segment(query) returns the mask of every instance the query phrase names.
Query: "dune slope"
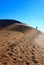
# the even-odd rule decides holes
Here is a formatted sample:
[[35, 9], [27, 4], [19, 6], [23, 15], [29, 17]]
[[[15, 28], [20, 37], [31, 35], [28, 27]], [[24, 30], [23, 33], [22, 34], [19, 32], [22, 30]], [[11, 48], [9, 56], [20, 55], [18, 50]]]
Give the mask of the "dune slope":
[[[20, 25], [19, 23], [17, 24], [13, 24], [4, 28], [5, 29], [0, 29], [0, 65], [44, 65], [44, 47], [42, 43], [44, 43], [44, 42], [43, 39], [40, 38], [44, 38], [40, 36], [43, 35], [44, 35], [43, 33], [38, 30], [28, 26], [24, 25], [23, 26], [20, 22]], [[40, 41], [41, 39], [43, 42], [42, 41], [40, 45]], [[42, 46], [41, 47], [41, 45], [42, 45]]]

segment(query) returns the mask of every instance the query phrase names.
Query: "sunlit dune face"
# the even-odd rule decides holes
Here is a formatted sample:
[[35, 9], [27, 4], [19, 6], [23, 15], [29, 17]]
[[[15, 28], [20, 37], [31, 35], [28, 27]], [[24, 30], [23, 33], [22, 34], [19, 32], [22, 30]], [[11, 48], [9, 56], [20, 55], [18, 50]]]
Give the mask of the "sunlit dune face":
[[44, 34], [40, 34], [35, 40], [35, 41], [40, 47], [44, 48]]

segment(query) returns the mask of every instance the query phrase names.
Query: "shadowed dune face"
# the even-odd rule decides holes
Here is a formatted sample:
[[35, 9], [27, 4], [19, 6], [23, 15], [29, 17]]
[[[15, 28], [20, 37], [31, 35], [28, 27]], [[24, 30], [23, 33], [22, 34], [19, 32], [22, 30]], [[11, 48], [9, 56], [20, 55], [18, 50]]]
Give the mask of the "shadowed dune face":
[[22, 33], [32, 28], [25, 25], [27, 24], [24, 24], [16, 20], [4, 19], [2, 20], [0, 20], [0, 29], [6, 28], [7, 30], [14, 31], [22, 32]]
[[[14, 24], [11, 24], [7, 26], [7, 25], [2, 29], [0, 29], [0, 65], [44, 65], [44, 38], [44, 34], [41, 34], [43, 33], [38, 30], [28, 26], [24, 25], [25, 24], [15, 22]], [[8, 22], [7, 23], [1, 22], [3, 23], [2, 24], [4, 23], [4, 26], [6, 24], [10, 22], [8, 21], [9, 22], [6, 21], [4, 22]], [[2, 25], [0, 24], [1, 25], [0, 28], [2, 26], [3, 27], [3, 25]], [[41, 48], [42, 46], [43, 48]], [[17, 24], [16, 25], [16, 23], [17, 23]]]
[[0, 29], [11, 25], [16, 23], [20, 23], [20, 24], [22, 23], [16, 20], [7, 19], [3, 19], [1, 20], [0, 21]]
[[12, 25], [9, 29], [9, 27], [6, 29], [13, 31], [15, 31], [22, 32], [22, 33], [30, 29], [31, 31], [32, 28], [27, 26], [21, 25], [14, 25], [12, 28]]

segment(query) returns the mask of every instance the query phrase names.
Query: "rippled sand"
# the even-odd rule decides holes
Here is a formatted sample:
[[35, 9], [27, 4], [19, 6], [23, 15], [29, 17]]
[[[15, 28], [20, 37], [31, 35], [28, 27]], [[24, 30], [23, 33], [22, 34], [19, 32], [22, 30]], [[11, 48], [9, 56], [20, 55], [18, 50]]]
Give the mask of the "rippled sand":
[[[17, 29], [19, 27], [15, 26], [15, 29], [13, 29], [13, 27], [14, 25], [12, 25], [12, 27], [11, 26], [4, 29], [0, 30], [0, 65], [44, 65], [44, 34], [41, 32], [35, 29], [34, 28], [28, 27], [28, 29], [27, 29], [27, 26], [25, 27], [25, 29], [22, 29], [22, 27], [24, 28], [23, 26], [25, 25], [22, 25], [22, 27], [18, 29]], [[17, 27], [17, 28], [16, 28]], [[8, 28], [9, 28], [9, 29]], [[12, 29], [13, 29], [13, 30]]]

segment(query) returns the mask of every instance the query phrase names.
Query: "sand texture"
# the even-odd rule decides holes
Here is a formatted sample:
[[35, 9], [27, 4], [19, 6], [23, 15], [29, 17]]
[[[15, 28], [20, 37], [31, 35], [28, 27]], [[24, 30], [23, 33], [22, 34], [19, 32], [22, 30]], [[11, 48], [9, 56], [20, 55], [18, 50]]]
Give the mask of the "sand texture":
[[24, 25], [19, 25], [21, 24], [17, 25], [19, 24], [13, 24], [10, 26], [8, 26], [2, 29], [0, 29], [0, 65], [44, 65], [44, 39], [43, 41], [44, 38], [44, 34], [38, 30], [31, 27]]

